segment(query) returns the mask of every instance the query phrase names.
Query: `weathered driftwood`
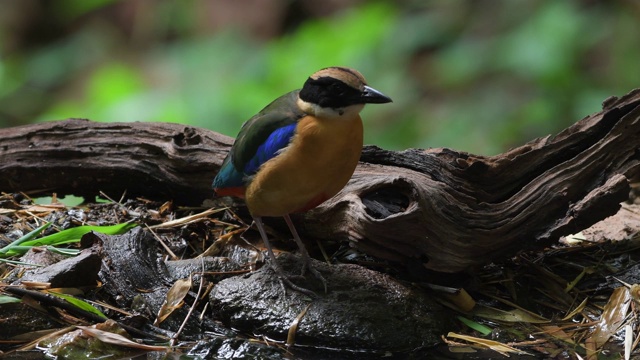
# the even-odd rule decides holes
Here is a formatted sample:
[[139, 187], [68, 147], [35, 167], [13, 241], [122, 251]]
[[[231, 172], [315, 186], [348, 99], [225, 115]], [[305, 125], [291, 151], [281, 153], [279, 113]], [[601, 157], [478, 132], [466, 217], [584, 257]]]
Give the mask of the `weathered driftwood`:
[[126, 189], [130, 196], [142, 195], [154, 198], [173, 198], [179, 203], [200, 204], [203, 200], [212, 196], [210, 185], [217, 170], [234, 139], [206, 130], [170, 123], [102, 123], [79, 119], [70, 119], [65, 121], [49, 122], [0, 130], [0, 191], [11, 192], [20, 191], [35, 194], [43, 194], [55, 192], [59, 195], [72, 194], [92, 197], [101, 191], [118, 198]]
[[428, 269], [443, 272], [455, 272], [527, 249], [549, 245], [561, 236], [577, 232], [616, 212], [629, 193], [628, 178], [637, 176], [640, 166], [640, 90], [635, 90], [621, 98], [609, 98], [603, 105], [603, 111], [585, 118], [553, 137], [540, 138], [505, 153], [490, 157], [478, 156], [446, 149], [389, 151], [367, 146], [361, 159], [364, 163], [341, 193], [306, 216], [305, 232], [322, 238], [329, 237], [350, 239], [360, 249], [372, 255], [402, 262], [419, 262]]
[[[560, 236], [578, 231], [616, 212], [628, 193], [628, 178], [637, 173], [640, 162], [640, 91], [636, 90], [622, 97], [606, 100], [603, 111], [582, 120], [553, 137], [541, 138], [497, 156], [483, 157], [446, 149], [388, 151], [371, 146], [365, 147], [358, 169], [345, 189], [330, 201], [297, 219], [306, 237], [347, 240], [366, 252], [385, 259], [423, 265], [428, 269], [446, 272], [455, 272], [511, 254], [523, 249], [548, 245]], [[116, 196], [126, 190], [129, 196], [141, 195], [153, 198], [172, 198], [181, 203], [194, 204], [211, 197], [210, 183], [233, 140], [208, 130], [174, 124], [152, 123], [97, 123], [84, 120], [65, 120], [0, 130], [0, 191], [92, 195], [101, 190]]]

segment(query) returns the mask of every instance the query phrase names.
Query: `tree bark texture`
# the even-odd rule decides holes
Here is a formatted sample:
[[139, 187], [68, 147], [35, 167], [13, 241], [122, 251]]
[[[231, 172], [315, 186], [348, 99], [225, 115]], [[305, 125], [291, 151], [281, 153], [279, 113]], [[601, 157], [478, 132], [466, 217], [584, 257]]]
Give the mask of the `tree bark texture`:
[[[310, 212], [295, 218], [306, 237], [349, 241], [364, 252], [391, 261], [420, 264], [430, 270], [442, 272], [456, 272], [513, 254], [520, 250], [547, 246], [562, 236], [579, 231], [616, 212], [628, 195], [628, 179], [637, 176], [640, 165], [640, 90], [635, 90], [622, 97], [606, 99], [602, 111], [585, 118], [555, 136], [540, 138], [496, 156], [479, 156], [444, 148], [423, 150], [389, 151], [366, 145], [359, 165], [349, 184], [336, 196]], [[0, 191], [39, 194], [51, 193], [93, 196], [100, 190], [117, 197], [126, 190], [128, 195], [163, 200], [169, 198], [184, 204], [199, 204], [213, 195], [210, 184], [234, 139], [207, 130], [169, 123], [100, 123], [77, 119], [0, 129]]]
[[183, 204], [200, 204], [204, 199], [212, 197], [211, 182], [233, 142], [232, 138], [210, 131], [177, 124], [132, 122], [124, 123], [107, 123], [93, 122], [83, 119], [69, 119], [64, 121], [48, 122], [0, 130], [0, 191], [9, 192], [20, 191], [35, 195], [55, 192], [60, 195], [72, 194], [91, 198], [101, 191], [118, 198], [126, 189], [128, 196], [145, 196], [151, 198], [172, 198]]

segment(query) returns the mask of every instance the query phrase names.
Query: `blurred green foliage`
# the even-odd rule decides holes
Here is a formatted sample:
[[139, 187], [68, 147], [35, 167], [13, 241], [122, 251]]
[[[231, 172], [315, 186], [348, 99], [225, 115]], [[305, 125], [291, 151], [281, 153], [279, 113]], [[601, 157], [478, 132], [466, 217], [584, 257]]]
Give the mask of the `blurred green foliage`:
[[[229, 0], [177, 2], [169, 1], [62, 0], [58, 1], [4, 1], [0, 19], [0, 127], [72, 117], [89, 118], [96, 121], [166, 121], [205, 127], [234, 137], [243, 122], [279, 95], [301, 86], [306, 77], [320, 68], [333, 65], [351, 66], [363, 72], [371, 85], [395, 99], [393, 104], [365, 108], [366, 142], [392, 149], [444, 146], [482, 154], [495, 154], [539, 136], [550, 135], [598, 109], [607, 96], [623, 94], [640, 85], [640, 73], [637, 68], [640, 57], [640, 3], [633, 1], [568, 0], [564, 1], [521, 0], [481, 1], [447, 0], [413, 1], [346, 1], [341, 5], [313, 6], [313, 1], [272, 1], [267, 11], [248, 5], [240, 14], [231, 12], [230, 21], [220, 25], [217, 15], [235, 3]], [[270, 26], [266, 32], [255, 24], [263, 22]]]

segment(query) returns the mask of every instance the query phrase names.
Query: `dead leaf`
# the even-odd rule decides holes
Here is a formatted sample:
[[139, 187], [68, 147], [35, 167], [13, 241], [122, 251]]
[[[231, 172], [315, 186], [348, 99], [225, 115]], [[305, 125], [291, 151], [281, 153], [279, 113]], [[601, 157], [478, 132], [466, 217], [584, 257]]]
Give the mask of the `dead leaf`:
[[287, 346], [291, 346], [294, 345], [295, 341], [295, 335], [298, 328], [299, 323], [302, 319], [312, 304], [313, 303], [309, 303], [292, 322], [288, 331], [288, 334], [286, 344]]
[[166, 299], [160, 309], [156, 320], [153, 324], [156, 326], [163, 322], [173, 311], [181, 307], [184, 303], [184, 299], [188, 293], [191, 288], [192, 284], [191, 277], [184, 279], [180, 279], [176, 281], [168, 292], [167, 291]]
[[143, 344], [135, 342], [121, 335], [97, 329], [92, 327], [84, 326], [75, 326], [82, 330], [85, 334], [93, 337], [105, 343], [131, 348], [139, 349], [149, 351], [167, 351], [169, 348], [165, 346], [156, 346]]
[[487, 319], [505, 322], [520, 322], [537, 324], [540, 323], [549, 323], [550, 320], [533, 313], [520, 308], [507, 311], [483, 305], [478, 304], [472, 312], [473, 315]]
[[482, 347], [488, 348], [508, 357], [510, 352], [511, 353], [523, 355], [533, 355], [529, 353], [522, 350], [517, 349], [505, 344], [492, 340], [480, 338], [449, 332], [447, 336], [463, 340]]
[[597, 324], [595, 329], [590, 338], [594, 340], [597, 349], [600, 349], [608, 340], [613, 334], [615, 334], [622, 325], [627, 315], [630, 305], [631, 296], [628, 288], [623, 286], [615, 289], [609, 299], [603, 310], [600, 321]]

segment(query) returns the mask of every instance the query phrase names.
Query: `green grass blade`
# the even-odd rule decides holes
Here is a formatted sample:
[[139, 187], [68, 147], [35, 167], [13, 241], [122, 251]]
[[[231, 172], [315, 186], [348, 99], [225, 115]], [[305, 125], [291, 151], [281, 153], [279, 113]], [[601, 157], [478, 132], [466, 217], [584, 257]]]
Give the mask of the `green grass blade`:
[[0, 254], [0, 262], [6, 263], [8, 264], [25, 266], [34, 267], [41, 267], [44, 265], [37, 264], [33, 264], [20, 261], [3, 258], [4, 254]]
[[60, 248], [52, 246], [47, 246], [46, 249], [51, 252], [67, 256], [73, 256], [78, 255], [81, 251], [77, 249], [65, 248]]
[[24, 243], [32, 239], [46, 229], [53, 223], [49, 222], [48, 222], [37, 228], [25, 235], [24, 235], [18, 239], [7, 245], [1, 249], [0, 250], [0, 254], [6, 253], [8, 251], [13, 247]]
[[[137, 226], [138, 225], [132, 222], [125, 223], [107, 226], [81, 226], [61, 231], [57, 233], [45, 236], [41, 238], [24, 241], [23, 237], [6, 246], [0, 250], [0, 257], [6, 257], [24, 254], [31, 248], [35, 246], [54, 246], [72, 243], [79, 242], [82, 236], [91, 231], [99, 232], [108, 235], [114, 235], [121, 234]], [[51, 250], [59, 252], [66, 251], [58, 248], [48, 248]], [[70, 254], [74, 255], [78, 253], [71, 251]]]
[[[75, 249], [64, 248], [60, 248], [53, 246], [45, 246], [44, 248], [51, 252], [56, 253], [63, 255], [71, 256], [79, 254], [81, 250]], [[14, 246], [8, 254], [13, 255], [24, 254], [35, 246], [18, 245], [20, 246]], [[28, 266], [29, 264], [24, 263]]]
[[82, 300], [70, 295], [49, 291], [48, 293], [57, 297], [61, 298], [65, 300], [76, 307], [80, 309], [94, 314], [102, 318], [107, 319], [107, 316], [102, 313], [102, 312], [92, 305]]
[[36, 246], [51, 245], [53, 246], [62, 244], [66, 244], [79, 241], [82, 236], [91, 231], [95, 231], [107, 235], [114, 235], [121, 234], [138, 225], [134, 223], [129, 222], [108, 226], [82, 226], [68, 229], [41, 238], [28, 241], [20, 244], [24, 246]]
[[2, 295], [0, 295], [0, 304], [17, 303], [21, 301], [20, 299], [14, 297]]
[[459, 320], [472, 329], [477, 331], [483, 335], [485, 336], [491, 333], [492, 329], [476, 322], [467, 318], [461, 316], [457, 316], [458, 320]]

